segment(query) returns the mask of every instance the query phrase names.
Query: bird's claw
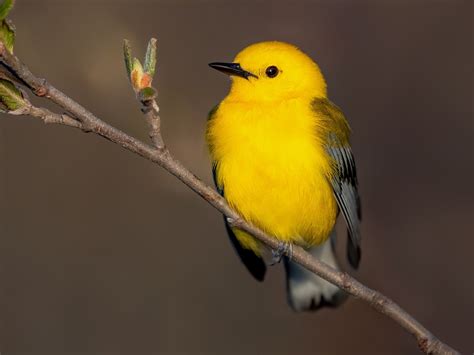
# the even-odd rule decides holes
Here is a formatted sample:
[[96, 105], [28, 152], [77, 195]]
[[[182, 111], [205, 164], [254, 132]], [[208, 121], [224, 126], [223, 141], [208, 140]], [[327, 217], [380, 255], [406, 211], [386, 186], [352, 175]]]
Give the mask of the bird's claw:
[[272, 249], [272, 260], [270, 265], [272, 266], [279, 263], [284, 255], [286, 254], [289, 259], [290, 260], [291, 260], [293, 252], [293, 244], [289, 242], [280, 242], [277, 249], [276, 250]]

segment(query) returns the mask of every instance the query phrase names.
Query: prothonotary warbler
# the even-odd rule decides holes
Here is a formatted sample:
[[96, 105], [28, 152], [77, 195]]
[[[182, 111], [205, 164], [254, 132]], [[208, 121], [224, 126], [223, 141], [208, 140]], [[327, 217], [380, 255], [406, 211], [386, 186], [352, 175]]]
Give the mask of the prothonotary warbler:
[[[350, 264], [357, 269], [361, 257], [359, 224], [361, 219], [361, 211], [355, 162], [349, 142], [350, 128], [341, 110], [328, 99], [325, 80], [318, 66], [311, 58], [296, 47], [287, 43], [272, 41], [250, 45], [239, 53], [231, 63], [215, 62], [208, 65], [232, 77], [230, 92], [211, 112], [208, 120], [206, 136], [213, 165], [214, 179], [219, 191], [233, 208], [246, 220], [278, 239], [284, 245], [299, 245], [309, 250], [311, 254], [334, 267], [338, 266], [333, 250], [335, 222], [340, 210], [346, 222], [348, 233], [347, 253]], [[343, 291], [284, 257], [287, 280], [288, 300], [291, 307], [297, 311], [318, 309], [322, 306], [335, 306], [343, 302], [346, 297]], [[226, 224], [228, 234], [243, 263], [257, 280], [263, 280], [267, 266], [262, 257], [262, 245], [251, 236]]]

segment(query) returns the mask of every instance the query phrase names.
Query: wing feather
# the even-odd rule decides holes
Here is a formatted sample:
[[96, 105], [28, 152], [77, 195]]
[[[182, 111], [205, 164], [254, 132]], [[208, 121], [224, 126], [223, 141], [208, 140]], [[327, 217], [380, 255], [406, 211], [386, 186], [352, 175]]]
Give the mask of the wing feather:
[[361, 245], [361, 236], [359, 227], [361, 219], [361, 205], [358, 190], [358, 185], [355, 161], [349, 142], [350, 128], [343, 114], [339, 108], [328, 100], [318, 98], [313, 101], [313, 108], [321, 122], [318, 132], [322, 140], [329, 155], [333, 159], [335, 166], [335, 172], [330, 178], [335, 198], [346, 222], [348, 233], [348, 240], [347, 253], [350, 264], [356, 269], [359, 265], [361, 254], [360, 243]]

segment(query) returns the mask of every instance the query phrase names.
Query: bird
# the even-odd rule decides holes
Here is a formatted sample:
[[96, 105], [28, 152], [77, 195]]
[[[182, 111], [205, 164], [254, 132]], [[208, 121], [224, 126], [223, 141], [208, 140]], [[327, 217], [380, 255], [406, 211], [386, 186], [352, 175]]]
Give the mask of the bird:
[[[211, 62], [208, 66], [230, 76], [231, 86], [227, 96], [210, 111], [206, 126], [206, 140], [212, 164], [213, 177], [217, 189], [231, 207], [246, 221], [275, 237], [284, 248], [279, 251], [286, 271], [286, 285], [288, 304], [296, 311], [310, 311], [325, 307], [335, 307], [343, 303], [347, 297], [345, 292], [294, 262], [288, 255], [286, 246], [299, 245], [315, 257], [335, 268], [341, 269], [334, 253], [336, 219], [341, 212], [347, 227], [347, 257], [351, 266], [357, 270], [361, 257], [361, 207], [355, 161], [350, 144], [351, 129], [341, 109], [329, 100], [325, 80], [318, 65], [305, 53], [293, 44], [277, 41], [266, 41], [250, 45], [238, 53], [232, 62]], [[226, 231], [236, 252], [252, 276], [259, 281], [263, 281], [267, 267], [264, 257], [264, 247], [256, 238], [232, 226], [225, 220]]]

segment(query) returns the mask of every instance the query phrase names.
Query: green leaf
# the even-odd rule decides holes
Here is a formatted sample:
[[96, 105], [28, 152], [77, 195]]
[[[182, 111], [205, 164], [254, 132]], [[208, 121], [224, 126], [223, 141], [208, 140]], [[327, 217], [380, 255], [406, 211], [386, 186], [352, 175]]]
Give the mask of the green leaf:
[[14, 5], [14, 0], [4, 0], [0, 5], [0, 41], [4, 43], [5, 46], [9, 52], [13, 52], [13, 48], [15, 37], [15, 29], [12, 23], [6, 19], [6, 18]]
[[137, 58], [133, 58], [132, 65], [132, 72], [135, 71], [139, 72], [141, 76], [143, 73], [143, 68], [140, 62]]
[[148, 87], [141, 89], [138, 94], [140, 101], [148, 101], [152, 100], [156, 98], [157, 94], [155, 89], [151, 87]]
[[4, 20], [0, 22], [0, 41], [3, 42], [8, 51], [11, 53], [13, 52], [13, 47], [15, 39], [15, 30], [13, 25], [7, 20]]
[[156, 48], [157, 48], [156, 44], [157, 40], [155, 38], [151, 38], [148, 44], [145, 58], [144, 67], [145, 72], [151, 76], [153, 76], [155, 72], [156, 62]]
[[8, 15], [11, 9], [13, 8], [15, 0], [4, 0], [0, 6], [0, 20], [5, 20]]
[[123, 50], [126, 69], [133, 88], [137, 94], [142, 89], [152, 86], [151, 85], [156, 64], [156, 39], [152, 38], [149, 42], [146, 53], [144, 67], [137, 58], [132, 58], [132, 53], [130, 44], [128, 40], [124, 40]]
[[124, 59], [128, 77], [131, 81], [132, 64], [131, 49], [130, 43], [126, 38], [124, 41], [123, 47]]
[[134, 89], [139, 89], [141, 86], [141, 82], [143, 75], [143, 70], [142, 66], [140, 62], [137, 58], [133, 58], [131, 70], [131, 82]]
[[10, 81], [5, 79], [0, 79], [0, 101], [2, 108], [6, 111], [13, 111], [25, 106], [26, 102], [22, 94], [18, 88]]

